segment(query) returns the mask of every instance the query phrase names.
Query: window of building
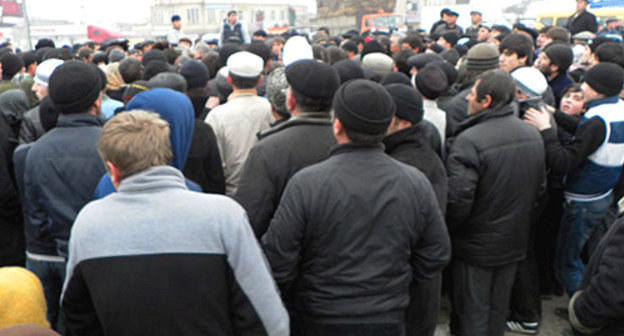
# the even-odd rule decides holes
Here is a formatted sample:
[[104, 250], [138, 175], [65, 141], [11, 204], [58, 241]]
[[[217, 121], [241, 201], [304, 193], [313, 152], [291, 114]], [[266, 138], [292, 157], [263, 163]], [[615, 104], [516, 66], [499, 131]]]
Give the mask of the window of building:
[[283, 20], [281, 21], [285, 20], [285, 12], [286, 11], [282, 10], [280, 12], [280, 20]]
[[271, 20], [275, 20], [276, 16], [275, 15], [275, 11], [273, 10], [271, 10], [270, 18]]
[[213, 23], [217, 21], [216, 16], [215, 10], [211, 9], [207, 9], [206, 12], [206, 19], [208, 24], [209, 24]]
[[199, 9], [197, 8], [190, 8], [192, 9], [187, 9], [187, 20], [189, 24], [197, 24], [199, 21]]

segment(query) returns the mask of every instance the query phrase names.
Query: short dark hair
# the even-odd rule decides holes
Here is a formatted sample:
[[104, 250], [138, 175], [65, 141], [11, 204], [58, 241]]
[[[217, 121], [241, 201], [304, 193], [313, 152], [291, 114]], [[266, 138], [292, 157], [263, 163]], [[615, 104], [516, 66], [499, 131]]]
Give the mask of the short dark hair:
[[271, 58], [271, 48], [261, 41], [254, 41], [248, 45], [247, 50], [249, 52], [258, 56], [263, 59], [264, 65], [264, 67], [266, 67], [268, 62]]
[[501, 54], [507, 51], [509, 52], [516, 53], [519, 58], [527, 57], [526, 65], [532, 64], [532, 57], [534, 48], [533, 46], [533, 42], [530, 36], [522, 33], [513, 33], [510, 34], [502, 40], [500, 45], [499, 50]]
[[408, 58], [414, 55], [414, 52], [411, 50], [400, 50], [393, 55], [393, 59], [394, 63], [399, 71], [400, 72], [410, 76], [410, 74], [411, 66], [407, 63]]
[[171, 22], [180, 21], [181, 19], [180, 15], [176, 15], [178, 14], [174, 15], [171, 18]]
[[507, 35], [511, 33], [511, 31], [509, 28], [509, 27], [502, 25], [493, 25], [492, 27], [492, 31], [497, 31], [503, 34]]
[[149, 62], [145, 67], [143, 77], [144, 80], [148, 81], [153, 77], [160, 73], [164, 72], [168, 72], [171, 71], [170, 65], [161, 60], [156, 60]]
[[323, 63], [328, 63], [328, 56], [326, 48], [321, 45], [315, 43], [312, 47], [313, 52], [313, 56], [315, 60], [319, 60], [325, 62]]
[[252, 89], [256, 87], [257, 87], [260, 76], [252, 77], [243, 77], [235, 75], [230, 73], [229, 75], [231, 79], [232, 83], [233, 86], [239, 89]]
[[406, 43], [410, 45], [411, 49], [419, 48], [419, 51], [422, 50], [423, 46], [423, 41], [420, 36], [419, 36], [415, 34], [411, 34], [403, 38], [400, 42], [400, 44]]
[[477, 78], [478, 84], [476, 88], [476, 101], [482, 101], [488, 94], [491, 98], [490, 109], [496, 109], [511, 103], [515, 97], [516, 86], [513, 79], [506, 71], [499, 69], [493, 69], [485, 72]]
[[38, 50], [45, 47], [56, 48], [55, 44], [51, 39], [45, 38], [39, 39], [35, 47], [35, 50]]
[[141, 79], [142, 77], [142, 72], [143, 68], [141, 62], [137, 59], [129, 57], [120, 62], [119, 67], [119, 71], [125, 83], [129, 84]]
[[237, 14], [237, 11], [235, 10], [230, 10], [229, 12], [228, 10], [227, 17], [228, 17], [233, 14]]
[[59, 49], [54, 49], [48, 52], [45, 56], [45, 60], [54, 58], [59, 59], [65, 61], [73, 60], [74, 59], [74, 55], [68, 49], [64, 48], [57, 48]]
[[564, 28], [556, 26], [552, 27], [550, 27], [546, 32], [546, 36], [550, 38], [554, 41], [558, 41], [566, 43], [570, 43], [570, 34], [568, 30]]
[[86, 46], [82, 47], [78, 50], [78, 58], [81, 59], [88, 59], [93, 53], [94, 55], [94, 50]]
[[[92, 63], [95, 64], [103, 63], [107, 64], [108, 62], [108, 58], [104, 52], [95, 52], [92, 59]], [[47, 55], [46, 53], [46, 58], [44, 59], [47, 59]]]
[[161, 72], [156, 75], [149, 80], [146, 84], [147, 87], [151, 89], [154, 88], [168, 88], [181, 93], [185, 94], [187, 90], [187, 83], [184, 77], [178, 73], [172, 72]]
[[219, 55], [217, 52], [213, 51], [209, 51], [209, 52], [202, 56], [201, 61], [207, 68], [211, 79], [215, 78], [219, 69], [218, 67], [219, 63]]
[[603, 43], [596, 49], [595, 54], [596, 59], [600, 62], [609, 62], [614, 63], [624, 68], [624, 47], [622, 44], [615, 42], [607, 42]]
[[357, 43], [351, 40], [349, 40], [342, 44], [341, 48], [347, 52], [352, 52], [357, 54], [358, 52], [358, 48]]
[[381, 143], [385, 137], [385, 132], [377, 134], [369, 134], [356, 131], [350, 130], [343, 125], [347, 137], [350, 141], [350, 142], [356, 145], [367, 146], [376, 145]]
[[574, 83], [569, 85], [562, 91], [562, 95], [560, 96], [564, 97], [566, 94], [571, 93], [582, 92], [581, 85], [580, 83]]
[[327, 47], [327, 60], [329, 65], [332, 65], [339, 61], [343, 60], [348, 59], [348, 56], [346, 52], [342, 49], [336, 46], [331, 46]]
[[319, 112], [328, 111], [331, 109], [333, 98], [323, 99], [316, 99], [308, 97], [298, 92], [291, 87], [291, 91], [295, 99], [296, 105], [298, 109], [303, 111], [310, 112]]

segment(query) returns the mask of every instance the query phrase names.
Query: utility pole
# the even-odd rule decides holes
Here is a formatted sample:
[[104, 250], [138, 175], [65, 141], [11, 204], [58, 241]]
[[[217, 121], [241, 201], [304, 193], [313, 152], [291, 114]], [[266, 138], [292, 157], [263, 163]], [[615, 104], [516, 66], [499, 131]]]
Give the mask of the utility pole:
[[28, 44], [29, 50], [33, 50], [32, 42], [30, 24], [30, 22], [27, 9], [27, 0], [23, 0], [23, 13], [25, 21], [26, 31], [28, 40]]

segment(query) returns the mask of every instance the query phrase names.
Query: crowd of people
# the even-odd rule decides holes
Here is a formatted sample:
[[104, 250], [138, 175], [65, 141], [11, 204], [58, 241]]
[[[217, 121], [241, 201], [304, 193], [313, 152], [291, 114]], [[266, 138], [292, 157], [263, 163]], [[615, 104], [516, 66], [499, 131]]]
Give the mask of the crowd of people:
[[624, 194], [624, 93], [624, 44], [611, 32], [600, 35], [584, 0], [580, 0], [569, 28], [549, 27], [537, 32], [522, 25], [486, 27], [479, 12], [471, 13], [473, 26], [464, 30], [456, 24], [458, 13], [446, 8], [429, 32], [359, 34], [356, 30], [332, 36], [326, 27], [310, 37], [293, 33], [272, 37], [259, 30], [248, 36], [232, 10], [217, 41], [192, 41], [181, 33], [181, 17], [173, 15], [169, 40], [145, 41], [130, 47], [126, 41], [58, 47], [49, 39], [39, 40], [34, 50], [24, 52], [3, 44], [0, 56], [0, 335], [336, 335], [380, 336], [434, 335], [442, 296], [451, 299], [450, 331], [454, 336], [502, 335], [506, 331], [537, 335], [542, 321], [541, 297], [568, 294], [570, 304], [555, 311], [571, 323], [567, 335], [624, 335], [624, 221], [618, 219], [618, 203]]

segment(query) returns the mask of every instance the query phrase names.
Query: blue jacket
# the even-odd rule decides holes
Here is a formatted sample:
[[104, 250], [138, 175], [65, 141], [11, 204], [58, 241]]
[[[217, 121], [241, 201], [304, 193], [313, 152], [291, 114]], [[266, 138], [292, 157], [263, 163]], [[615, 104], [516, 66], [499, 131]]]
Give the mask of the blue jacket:
[[[183, 170], [190, 150], [194, 126], [194, 109], [188, 97], [171, 89], [157, 88], [139, 94], [132, 99], [127, 107], [128, 112], [135, 109], [151, 111], [159, 114], [161, 118], [169, 123], [171, 129], [170, 133], [171, 145], [174, 158], [171, 165], [181, 171]], [[101, 177], [94, 194], [94, 199], [100, 199], [116, 191], [108, 174]], [[190, 190], [201, 192], [201, 188], [195, 183], [186, 178], [186, 185]]]
[[61, 256], [65, 254], [70, 231], [78, 211], [92, 199], [93, 192], [101, 175], [106, 171], [97, 150], [97, 143], [100, 137], [103, 120], [93, 115], [82, 113], [81, 114], [59, 115], [57, 126], [35, 142], [27, 153], [24, 175], [24, 202], [27, 218], [25, 227], [27, 251], [31, 253], [50, 256]]

